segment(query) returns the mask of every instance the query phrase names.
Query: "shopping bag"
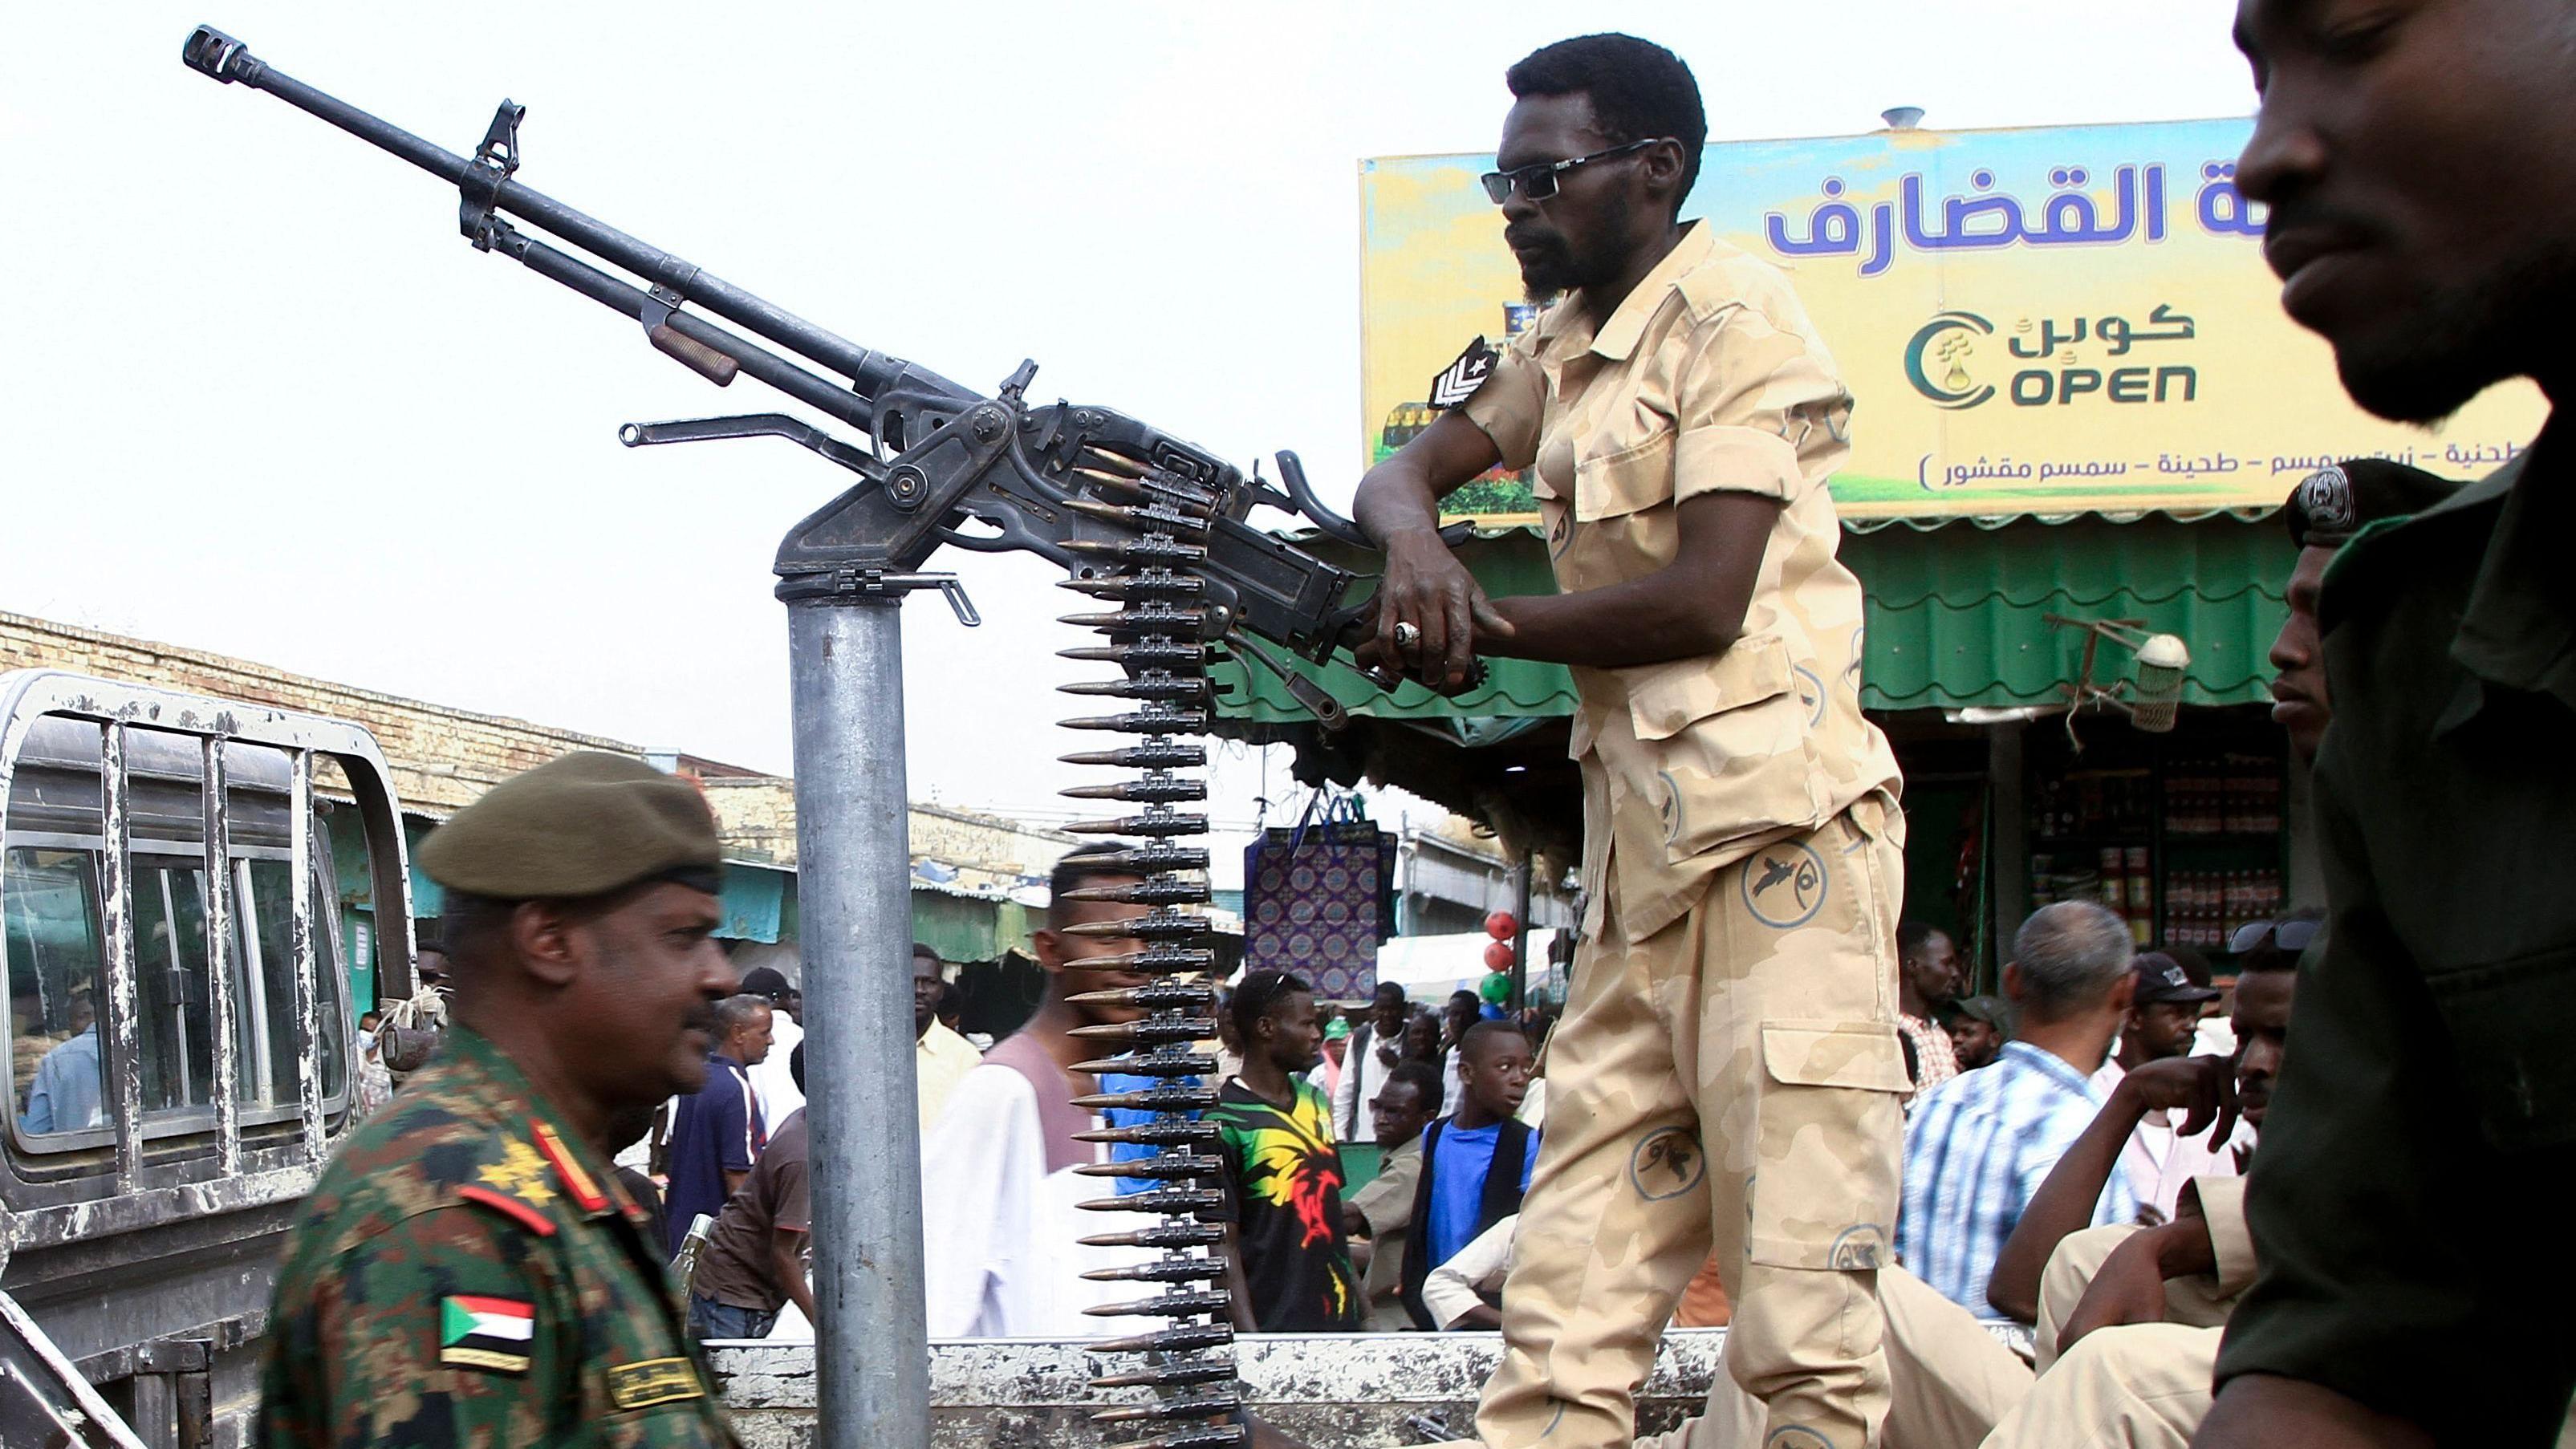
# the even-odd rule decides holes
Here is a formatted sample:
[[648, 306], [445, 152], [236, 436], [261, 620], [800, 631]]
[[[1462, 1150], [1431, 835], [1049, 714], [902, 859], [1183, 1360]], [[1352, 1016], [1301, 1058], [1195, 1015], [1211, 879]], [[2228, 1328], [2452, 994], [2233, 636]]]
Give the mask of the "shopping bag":
[[1320, 1000], [1363, 1001], [1375, 992], [1377, 947], [1393, 933], [1396, 837], [1375, 827], [1354, 797], [1347, 797], [1318, 813], [1313, 802], [1295, 827], [1264, 830], [1246, 850], [1244, 968], [1290, 971], [1307, 980]]

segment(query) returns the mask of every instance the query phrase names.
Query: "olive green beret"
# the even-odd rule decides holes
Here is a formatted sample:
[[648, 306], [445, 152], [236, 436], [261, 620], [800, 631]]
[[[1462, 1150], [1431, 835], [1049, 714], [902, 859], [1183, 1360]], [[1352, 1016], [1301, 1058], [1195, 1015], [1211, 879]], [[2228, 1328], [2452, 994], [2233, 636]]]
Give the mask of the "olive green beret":
[[500, 900], [591, 897], [645, 880], [671, 878], [713, 892], [720, 878], [719, 842], [710, 808], [693, 785], [636, 760], [597, 752], [573, 753], [504, 781], [430, 833], [418, 851], [419, 866], [447, 889]]

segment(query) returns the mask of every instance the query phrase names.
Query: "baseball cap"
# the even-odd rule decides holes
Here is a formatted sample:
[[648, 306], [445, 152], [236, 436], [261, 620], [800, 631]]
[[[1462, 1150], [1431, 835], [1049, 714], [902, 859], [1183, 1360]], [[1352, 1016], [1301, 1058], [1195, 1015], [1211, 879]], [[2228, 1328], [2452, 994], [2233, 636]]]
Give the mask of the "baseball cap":
[[2165, 953], [2152, 951], [2138, 954], [2134, 966], [2136, 985], [2132, 999], [2137, 1004], [2168, 1002], [2199, 1003], [2218, 999], [2221, 993], [2212, 987], [2196, 984], [2180, 963]]
[[1984, 1022], [2000, 1031], [2009, 1033], [2011, 1026], [2010, 1006], [2004, 999], [1993, 995], [1976, 995], [1961, 998], [1951, 1004], [1951, 1009], [1957, 1013]]
[[1323, 1036], [1328, 1040], [1340, 1040], [1348, 1038], [1352, 1031], [1350, 1023], [1345, 1019], [1338, 1016], [1324, 1028]]
[[775, 1003], [784, 1000], [792, 991], [782, 972], [774, 968], [762, 966], [744, 973], [737, 988], [738, 994], [761, 996]]

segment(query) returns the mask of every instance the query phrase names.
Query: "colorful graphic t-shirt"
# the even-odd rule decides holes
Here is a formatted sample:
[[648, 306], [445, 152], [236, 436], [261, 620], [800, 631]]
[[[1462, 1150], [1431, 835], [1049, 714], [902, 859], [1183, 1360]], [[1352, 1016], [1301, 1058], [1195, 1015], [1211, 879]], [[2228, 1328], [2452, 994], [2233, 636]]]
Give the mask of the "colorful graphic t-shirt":
[[1353, 1332], [1361, 1327], [1364, 1303], [1342, 1232], [1342, 1171], [1325, 1095], [1309, 1082], [1295, 1081], [1295, 1107], [1283, 1110], [1229, 1077], [1203, 1118], [1220, 1126], [1230, 1218], [1235, 1222], [1255, 1321], [1264, 1332]]

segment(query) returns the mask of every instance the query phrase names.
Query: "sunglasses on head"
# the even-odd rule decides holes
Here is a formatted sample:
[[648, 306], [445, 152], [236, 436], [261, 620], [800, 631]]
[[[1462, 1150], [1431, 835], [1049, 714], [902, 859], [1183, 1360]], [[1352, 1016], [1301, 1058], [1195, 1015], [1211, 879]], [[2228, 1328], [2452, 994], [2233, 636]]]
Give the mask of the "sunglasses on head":
[[2285, 953], [2296, 954], [2304, 951], [2322, 931], [2322, 922], [2305, 919], [2292, 919], [2281, 921], [2255, 921], [2240, 927], [2230, 940], [2228, 950], [2233, 954], [2242, 955], [2263, 949], [2268, 945]]
[[1534, 202], [1549, 200], [1558, 194], [1561, 174], [1585, 165], [1638, 152], [1667, 138], [1647, 138], [1591, 154], [1548, 163], [1539, 163], [1510, 170], [1485, 173], [1480, 179], [1486, 193], [1495, 205], [1505, 204], [1516, 189], [1524, 198]]
[[1266, 1013], [1278, 997], [1285, 994], [1283, 989], [1291, 979], [1290, 972], [1264, 971], [1248, 974], [1236, 988], [1236, 998], [1241, 1010], [1256, 1017]]

